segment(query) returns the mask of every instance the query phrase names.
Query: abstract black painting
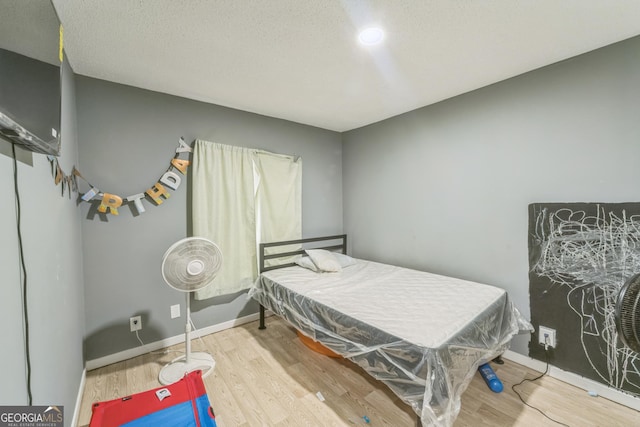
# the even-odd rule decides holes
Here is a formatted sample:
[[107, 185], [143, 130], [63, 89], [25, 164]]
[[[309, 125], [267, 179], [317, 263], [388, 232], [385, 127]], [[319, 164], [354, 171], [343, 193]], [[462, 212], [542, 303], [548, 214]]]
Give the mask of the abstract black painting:
[[547, 359], [555, 366], [635, 395], [640, 395], [640, 355], [623, 345], [618, 336], [615, 320], [615, 305], [619, 291], [627, 279], [640, 272], [640, 203], [538, 203], [529, 205], [529, 249], [531, 317], [537, 332], [540, 325], [556, 329], [557, 346], [547, 352], [538, 342], [537, 334], [530, 344], [530, 356], [543, 361]]

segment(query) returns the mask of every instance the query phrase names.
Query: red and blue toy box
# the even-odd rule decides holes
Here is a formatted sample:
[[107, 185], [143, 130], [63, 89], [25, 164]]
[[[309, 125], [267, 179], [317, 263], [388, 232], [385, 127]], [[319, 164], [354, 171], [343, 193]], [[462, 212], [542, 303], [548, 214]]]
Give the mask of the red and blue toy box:
[[103, 402], [94, 403], [92, 407], [92, 415], [89, 427], [190, 427], [216, 427], [215, 416], [210, 404], [201, 376], [202, 372], [198, 370], [188, 374], [178, 382], [162, 387], [121, 398]]

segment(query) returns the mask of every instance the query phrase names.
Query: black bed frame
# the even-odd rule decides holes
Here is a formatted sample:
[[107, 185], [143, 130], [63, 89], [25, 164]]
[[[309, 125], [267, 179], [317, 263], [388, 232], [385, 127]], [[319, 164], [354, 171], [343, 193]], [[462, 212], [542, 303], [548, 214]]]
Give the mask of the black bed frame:
[[[266, 271], [297, 265], [292, 262], [269, 266], [265, 266], [265, 261], [297, 255], [305, 254], [305, 244], [307, 249], [322, 249], [339, 252], [347, 254], [347, 234], [341, 235], [337, 235], [322, 237], [310, 238], [268, 243], [260, 243], [259, 248], [259, 272], [262, 273]], [[299, 250], [267, 254], [265, 249], [282, 246], [294, 245], [296, 244], [301, 245]], [[260, 318], [259, 329], [265, 329], [265, 309], [263, 305], [260, 305]], [[338, 244], [330, 244], [326, 242], [334, 242], [338, 241], [342, 242]], [[317, 242], [325, 242], [319, 244]]]

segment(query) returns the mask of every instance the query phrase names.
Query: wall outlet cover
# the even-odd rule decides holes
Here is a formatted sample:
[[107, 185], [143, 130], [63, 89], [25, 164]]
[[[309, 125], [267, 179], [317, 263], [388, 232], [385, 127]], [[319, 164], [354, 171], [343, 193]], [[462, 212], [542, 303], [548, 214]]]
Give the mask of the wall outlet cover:
[[[556, 348], [556, 330], [548, 327], [543, 326], [539, 326], [539, 330], [538, 339], [539, 344], [544, 345], [548, 343], [549, 347]], [[548, 341], [546, 340], [548, 336]]]
[[142, 328], [141, 316], [135, 316], [130, 318], [130, 331], [133, 332], [143, 329]]

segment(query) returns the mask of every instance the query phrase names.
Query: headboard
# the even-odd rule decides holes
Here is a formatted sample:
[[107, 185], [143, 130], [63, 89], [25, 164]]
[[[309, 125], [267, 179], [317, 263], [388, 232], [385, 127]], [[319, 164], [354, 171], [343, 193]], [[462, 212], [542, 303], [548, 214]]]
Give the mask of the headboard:
[[[265, 261], [305, 254], [305, 249], [323, 249], [333, 251], [339, 251], [346, 255], [347, 252], [347, 234], [337, 235], [302, 239], [267, 243], [259, 243], [259, 272], [262, 272], [296, 265], [292, 262], [275, 265], [265, 266]], [[266, 253], [266, 248], [276, 248], [282, 246], [288, 246], [291, 245], [299, 245], [299, 249], [291, 251]]]

